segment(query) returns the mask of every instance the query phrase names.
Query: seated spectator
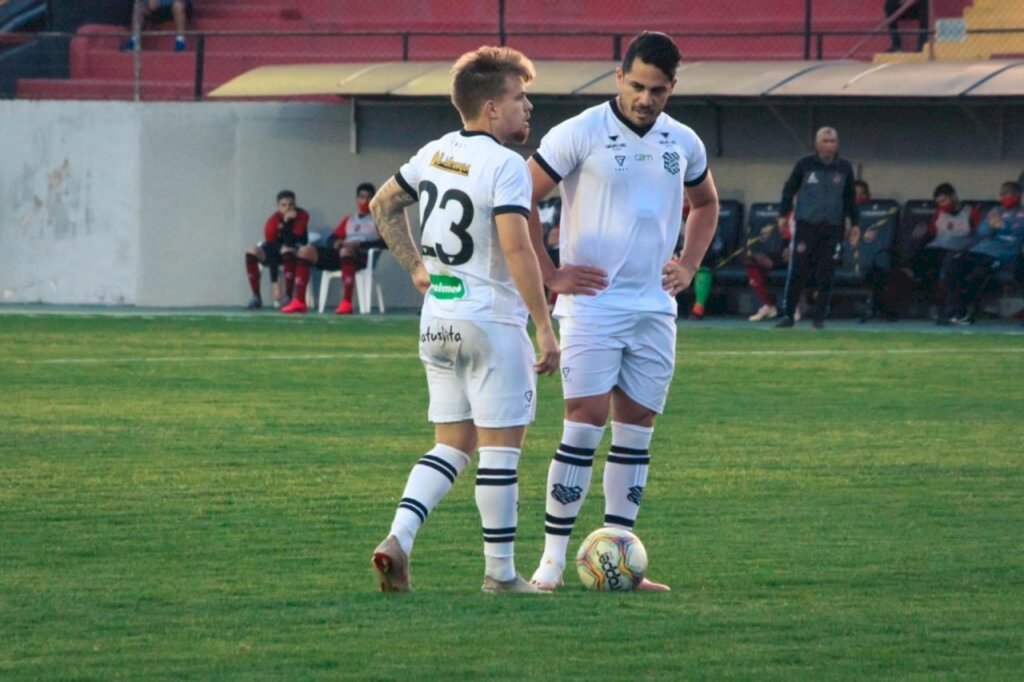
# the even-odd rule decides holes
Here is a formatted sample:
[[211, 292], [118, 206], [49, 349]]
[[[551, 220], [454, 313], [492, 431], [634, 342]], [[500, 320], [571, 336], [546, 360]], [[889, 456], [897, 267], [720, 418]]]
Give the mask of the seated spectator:
[[146, 18], [152, 22], [163, 22], [173, 18], [177, 35], [175, 39], [174, 52], [183, 52], [186, 48], [186, 42], [185, 35], [187, 18], [191, 16], [192, 10], [192, 0], [134, 0], [133, 7], [132, 25], [133, 35], [123, 44], [122, 49], [128, 51], [136, 49], [136, 37], [142, 29], [143, 22]]
[[260, 273], [264, 265], [269, 267], [272, 286], [272, 294], [275, 308], [281, 304], [281, 292], [278, 280], [278, 269], [283, 265], [285, 272], [286, 296], [291, 299], [294, 282], [296, 264], [295, 249], [307, 243], [309, 215], [304, 209], [296, 207], [296, 194], [289, 190], [283, 190], [277, 194], [277, 210], [267, 220], [264, 227], [264, 240], [248, 250], [245, 257], [247, 276], [253, 296], [247, 306], [250, 310], [262, 308], [262, 301], [260, 291]]
[[[788, 264], [790, 252], [788, 245], [792, 237], [793, 225], [791, 211], [783, 228], [780, 223], [765, 225], [755, 243], [746, 252], [744, 262], [749, 283], [761, 304], [760, 308], [749, 317], [750, 321], [759, 322], [773, 319], [778, 316], [778, 310], [775, 304], [775, 299], [767, 290], [767, 274], [773, 270], [784, 267]], [[777, 242], [779, 248], [775, 249], [766, 248], [777, 229], [781, 237], [781, 241]], [[802, 311], [798, 305], [797, 314], [802, 317]]]
[[327, 271], [342, 270], [343, 297], [336, 310], [338, 315], [347, 315], [353, 312], [352, 297], [356, 271], [366, 267], [368, 262], [367, 251], [372, 248], [386, 248], [370, 212], [369, 204], [375, 193], [375, 187], [369, 183], [361, 183], [356, 190], [357, 210], [356, 215], [346, 215], [322, 246], [304, 246], [299, 249], [295, 280], [296, 295], [289, 304], [282, 309], [283, 313], [307, 313], [305, 299], [312, 266]]
[[[902, 41], [899, 26], [900, 21], [916, 19], [919, 27], [917, 52], [922, 51], [928, 40], [929, 25], [928, 0], [914, 0], [908, 9], [898, 18], [889, 24], [889, 29], [891, 41], [891, 45], [887, 52], [902, 52]], [[904, 3], [904, 0], [885, 0], [884, 9], [886, 18], [893, 16]]]
[[[912, 238], [923, 246], [911, 259], [911, 264], [917, 286], [929, 294], [931, 303], [939, 310], [944, 308], [948, 290], [946, 284], [949, 265], [954, 257], [971, 246], [981, 220], [980, 207], [961, 204], [955, 189], [950, 183], [941, 183], [933, 193], [937, 208], [928, 227], [921, 225], [915, 228]], [[944, 320], [939, 316], [936, 322], [943, 324]]]
[[1024, 209], [1021, 205], [1021, 187], [1017, 182], [1009, 181], [1002, 185], [999, 194], [1001, 206], [992, 209], [981, 224], [978, 235], [983, 238], [968, 251], [957, 255], [950, 265], [949, 280], [951, 311], [950, 322], [960, 326], [974, 323], [974, 311], [979, 295], [988, 279], [1005, 266], [1012, 264], [1018, 276], [1021, 272], [1022, 247], [1024, 247]]
[[871, 194], [869, 184], [862, 180], [858, 180], [853, 183], [854, 191], [854, 200], [857, 205], [861, 205], [871, 201]]

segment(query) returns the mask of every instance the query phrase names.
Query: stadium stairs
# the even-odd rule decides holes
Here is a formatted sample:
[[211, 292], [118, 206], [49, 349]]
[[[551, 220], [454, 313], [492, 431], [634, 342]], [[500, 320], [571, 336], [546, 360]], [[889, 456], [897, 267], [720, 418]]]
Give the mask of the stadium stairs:
[[[962, 42], [947, 42], [936, 40], [935, 45], [935, 58], [939, 60], [962, 61], [1007, 58], [1024, 58], [1024, 2], [1020, 0], [974, 0], [973, 5], [964, 7], [962, 15], [966, 31], [974, 31], [992, 29], [1019, 29], [1018, 33], [1002, 33], [988, 34], [968, 33]], [[922, 62], [928, 60], [927, 48], [920, 52], [876, 54], [874, 61], [878, 63], [905, 62]], [[909, 36], [905, 40], [915, 39]]]
[[[197, 2], [189, 33], [204, 33], [203, 94], [256, 66], [275, 64], [412, 60], [446, 60], [481, 44], [498, 42], [498, 0], [348, 0], [341, 11], [336, 3], [323, 0], [220, 0]], [[579, 3], [552, 3], [548, 0], [518, 0], [505, 19], [507, 42], [537, 59], [613, 59], [616, 42], [652, 25], [678, 36], [685, 60], [790, 59], [803, 57], [805, 0], [777, 0], [771, 3], [743, 3], [745, 13], [736, 17], [719, 3], [685, 0], [675, 3], [638, 1], [624, 8], [620, 1], [586, 0], [586, 13], [579, 12]], [[70, 39], [68, 79], [20, 79], [16, 96], [37, 99], [130, 99], [134, 92], [134, 54], [120, 50], [128, 31], [126, 26], [86, 24]], [[191, 35], [187, 52], [173, 53], [172, 23], [148, 27], [168, 34], [143, 38], [141, 57], [141, 97], [145, 100], [186, 100], [195, 97], [197, 39]], [[870, 31], [880, 24], [879, 0], [851, 0], [843, 3], [817, 3], [812, 25], [815, 32]], [[861, 36], [827, 35], [820, 40], [822, 58], [840, 58], [861, 40]], [[866, 43], [855, 57], [867, 60], [888, 45], [888, 35], [878, 35]], [[960, 0], [936, 0], [961, 10], [966, 3]], [[447, 35], [416, 35], [441, 31]], [[666, 5], [676, 10], [666, 15]], [[350, 35], [370, 31], [373, 35]]]

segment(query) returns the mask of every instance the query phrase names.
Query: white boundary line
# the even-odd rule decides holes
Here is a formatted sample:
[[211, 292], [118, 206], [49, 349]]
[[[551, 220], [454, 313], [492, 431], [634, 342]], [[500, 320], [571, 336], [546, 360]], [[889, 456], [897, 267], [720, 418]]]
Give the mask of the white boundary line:
[[[274, 361], [357, 360], [418, 360], [419, 356], [414, 353], [333, 353], [333, 354], [271, 355], [170, 356], [93, 358], [87, 357], [69, 357], [34, 360], [16, 359], [11, 363], [17, 365], [107, 365], [141, 363], [198, 363]], [[702, 350], [681, 352], [678, 359], [696, 357], [794, 357], [867, 356], [950, 355], [963, 355], [964, 348], [938, 347], [932, 348], [861, 349], [729, 350]], [[984, 349], [980, 354], [1024, 354], [1024, 346]]]

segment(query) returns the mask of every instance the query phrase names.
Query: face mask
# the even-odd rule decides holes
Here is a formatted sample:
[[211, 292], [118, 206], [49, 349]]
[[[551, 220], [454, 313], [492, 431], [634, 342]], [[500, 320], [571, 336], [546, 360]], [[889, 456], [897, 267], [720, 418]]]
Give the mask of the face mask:
[[357, 203], [358, 210], [360, 214], [365, 214], [369, 212], [370, 200], [360, 199], [356, 201]]
[[1012, 209], [1018, 206], [1020, 202], [1019, 196], [1011, 195], [1000, 198], [1000, 203], [1004, 208], [1008, 209]]

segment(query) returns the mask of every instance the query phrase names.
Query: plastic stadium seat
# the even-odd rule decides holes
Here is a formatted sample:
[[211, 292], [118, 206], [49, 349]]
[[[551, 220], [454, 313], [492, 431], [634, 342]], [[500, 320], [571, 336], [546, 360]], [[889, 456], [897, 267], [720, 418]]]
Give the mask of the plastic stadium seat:
[[914, 238], [914, 232], [920, 228], [928, 229], [933, 215], [936, 209], [935, 201], [928, 199], [920, 200], [909, 200], [904, 204], [899, 231], [896, 241], [896, 256], [899, 264], [905, 263], [911, 260], [922, 248], [927, 237], [921, 238]]
[[[367, 314], [372, 312], [373, 294], [376, 292], [377, 306], [380, 313], [385, 313], [385, 308], [382, 290], [379, 283], [374, 281], [374, 271], [379, 259], [382, 249], [378, 248], [372, 248], [367, 251], [367, 266], [356, 273], [355, 280], [357, 299], [360, 314]], [[318, 297], [318, 312], [323, 313], [329, 291], [330, 283], [334, 280], [340, 281], [341, 275], [340, 271], [322, 271]]]
[[714, 238], [705, 258], [705, 264], [713, 268], [716, 281], [724, 285], [743, 283], [748, 279], [743, 264], [743, 251], [745, 247], [744, 218], [744, 207], [739, 201], [726, 199], [719, 202], [719, 218]]
[[860, 238], [854, 247], [844, 241], [842, 251], [842, 263], [835, 273], [834, 286], [839, 293], [855, 293], [866, 297], [861, 319], [866, 320], [875, 315], [875, 291], [884, 284], [884, 275], [894, 267], [894, 245], [900, 222], [900, 208], [897, 202], [889, 200], [874, 200], [859, 207]]
[[[767, 255], [775, 260], [781, 260], [781, 255], [788, 247], [788, 243], [784, 238], [778, 226], [778, 220], [780, 209], [780, 204], [776, 202], [763, 202], [751, 204], [747, 229], [747, 238], [750, 245], [748, 251], [752, 253], [761, 253]], [[784, 282], [786, 274], [786, 268], [778, 268], [769, 273], [768, 280], [776, 284]]]

